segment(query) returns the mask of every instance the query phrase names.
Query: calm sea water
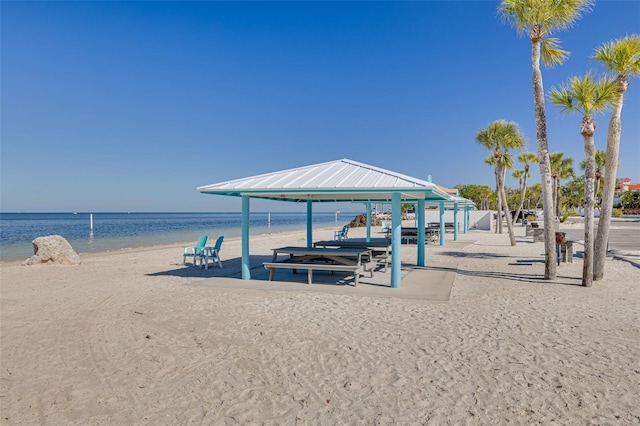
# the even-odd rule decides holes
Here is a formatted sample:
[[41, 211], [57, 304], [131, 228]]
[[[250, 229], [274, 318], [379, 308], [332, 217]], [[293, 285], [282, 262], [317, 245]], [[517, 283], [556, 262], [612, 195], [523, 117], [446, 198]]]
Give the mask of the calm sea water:
[[[213, 239], [220, 235], [227, 237], [237, 237], [241, 235], [241, 213], [93, 213], [93, 234], [90, 233], [90, 213], [0, 213], [0, 261], [7, 261], [25, 259], [33, 254], [32, 240], [39, 236], [62, 235], [79, 254], [100, 251], [196, 241], [199, 236], [205, 234]], [[251, 235], [306, 229], [306, 213], [269, 213], [250, 213], [250, 231]], [[343, 213], [339, 215], [337, 223], [335, 213], [313, 213], [313, 228], [324, 228], [329, 226], [346, 224], [354, 218], [357, 213]]]

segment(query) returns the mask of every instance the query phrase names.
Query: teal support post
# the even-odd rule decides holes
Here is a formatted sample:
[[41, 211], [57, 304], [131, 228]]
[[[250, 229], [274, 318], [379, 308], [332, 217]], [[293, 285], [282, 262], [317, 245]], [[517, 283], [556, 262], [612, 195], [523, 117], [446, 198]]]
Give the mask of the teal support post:
[[313, 213], [312, 206], [312, 201], [307, 199], [306, 220], [307, 245], [308, 248], [311, 248], [313, 244], [313, 232], [312, 211]]
[[395, 191], [392, 195], [392, 249], [391, 282], [391, 288], [401, 288], [401, 209], [401, 194]]
[[443, 246], [445, 245], [445, 224], [444, 219], [445, 207], [444, 202], [440, 202], [439, 210], [439, 214], [440, 236], [440, 245]]
[[469, 206], [465, 206], [464, 213], [464, 224], [463, 229], [465, 234], [468, 232], [469, 228], [469, 218], [470, 220]]
[[423, 200], [418, 200], [416, 211], [418, 233], [417, 250], [417, 266], [425, 266], [425, 204], [425, 200], [421, 199]]
[[369, 242], [371, 241], [371, 203], [367, 201], [366, 206], [366, 241]]
[[454, 209], [453, 213], [454, 217], [454, 241], [458, 241], [458, 203], [456, 202], [454, 202]]
[[241, 227], [242, 249], [242, 280], [251, 280], [250, 263], [249, 237], [250, 209], [249, 196], [243, 195], [242, 198], [242, 220]]

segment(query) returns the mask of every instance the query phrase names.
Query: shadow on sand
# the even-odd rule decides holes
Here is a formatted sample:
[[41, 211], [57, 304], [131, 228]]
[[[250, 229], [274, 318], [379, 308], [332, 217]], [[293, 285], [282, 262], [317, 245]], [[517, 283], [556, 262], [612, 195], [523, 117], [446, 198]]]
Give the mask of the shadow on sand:
[[[433, 266], [427, 266], [420, 269], [443, 272], [451, 272], [467, 276], [488, 278], [529, 283], [558, 284], [564, 285], [579, 286], [581, 282], [580, 278], [560, 275], [554, 280], [544, 280], [540, 274], [536, 274], [490, 271], [468, 270], [457, 267]], [[242, 279], [242, 273], [241, 258], [223, 259], [223, 269], [212, 265], [207, 269], [195, 267], [190, 264], [184, 265], [177, 263], [173, 269], [146, 274], [148, 276], [171, 276], [185, 278], [231, 278]], [[268, 273], [263, 266], [263, 262], [270, 262], [273, 257], [266, 255], [250, 256], [250, 267], [252, 280], [268, 280]], [[499, 258], [507, 258], [514, 256], [497, 255], [493, 253], [482, 253], [446, 252], [442, 254], [454, 257]], [[321, 274], [317, 274], [313, 284], [351, 284], [349, 279], [343, 280], [347, 277], [335, 276], [329, 276], [327, 280], [323, 279]], [[286, 274], [278, 273], [278, 281], [304, 282], [307, 274]], [[377, 279], [372, 280], [361, 276], [361, 285], [376, 287], [388, 287], [387, 279], [379, 283]], [[509, 265], [529, 266], [535, 263], [543, 263], [545, 259], [519, 259]], [[403, 265], [403, 276], [409, 272], [408, 265]], [[376, 274], [376, 278], [381, 275]]]
[[503, 279], [509, 281], [516, 281], [530, 283], [555, 284], [574, 286], [580, 286], [581, 284], [580, 278], [558, 275], [555, 280], [544, 280], [544, 278], [538, 274], [513, 273], [503, 272], [468, 270], [463, 269], [459, 267], [455, 268], [443, 267], [425, 267], [425, 269], [456, 272], [461, 275], [497, 279]]
[[513, 256], [497, 254], [488, 252], [478, 253], [471, 253], [459, 251], [446, 251], [438, 254], [446, 256], [454, 257], [475, 258], [483, 259], [498, 258], [504, 258], [513, 257]]
[[[177, 268], [148, 274], [146, 276], [170, 276], [186, 278], [210, 278], [214, 277], [235, 278], [241, 278], [242, 274], [241, 258], [222, 259], [223, 268], [210, 264], [208, 269], [196, 267], [189, 263], [185, 265], [180, 263], [174, 264]], [[272, 260], [272, 256], [250, 256], [250, 270], [259, 270], [263, 269], [263, 262], [268, 262]]]

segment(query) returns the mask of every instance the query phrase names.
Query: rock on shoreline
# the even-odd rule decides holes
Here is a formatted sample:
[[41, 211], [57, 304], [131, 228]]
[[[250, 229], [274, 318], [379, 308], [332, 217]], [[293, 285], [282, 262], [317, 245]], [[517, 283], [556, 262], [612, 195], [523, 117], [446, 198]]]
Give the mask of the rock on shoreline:
[[82, 263], [79, 256], [65, 238], [59, 235], [51, 235], [36, 238], [32, 242], [34, 249], [34, 255], [27, 259], [22, 265], [31, 265], [51, 262], [52, 263], [76, 265]]

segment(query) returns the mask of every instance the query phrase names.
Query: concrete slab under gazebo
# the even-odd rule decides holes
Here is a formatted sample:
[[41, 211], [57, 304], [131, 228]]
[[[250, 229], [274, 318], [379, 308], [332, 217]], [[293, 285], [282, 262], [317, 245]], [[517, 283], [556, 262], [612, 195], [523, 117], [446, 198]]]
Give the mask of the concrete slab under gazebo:
[[[459, 207], [468, 208], [474, 204], [468, 200], [448, 194], [433, 183], [348, 159], [333, 161], [227, 181], [198, 187], [199, 193], [242, 197], [242, 279], [251, 279], [250, 267], [249, 230], [250, 198], [257, 198], [307, 204], [307, 247], [313, 244], [312, 222], [313, 202], [349, 202], [364, 203], [369, 206], [375, 203], [392, 203], [392, 220], [391, 241], [392, 245], [391, 280], [390, 284], [392, 288], [400, 288], [401, 281], [401, 203], [415, 204], [418, 233], [417, 266], [425, 266], [425, 207], [436, 205], [443, 211], [447, 208], [453, 208], [456, 213]], [[367, 236], [370, 229], [370, 208], [367, 208]], [[441, 219], [441, 235], [444, 235], [444, 223]]]

